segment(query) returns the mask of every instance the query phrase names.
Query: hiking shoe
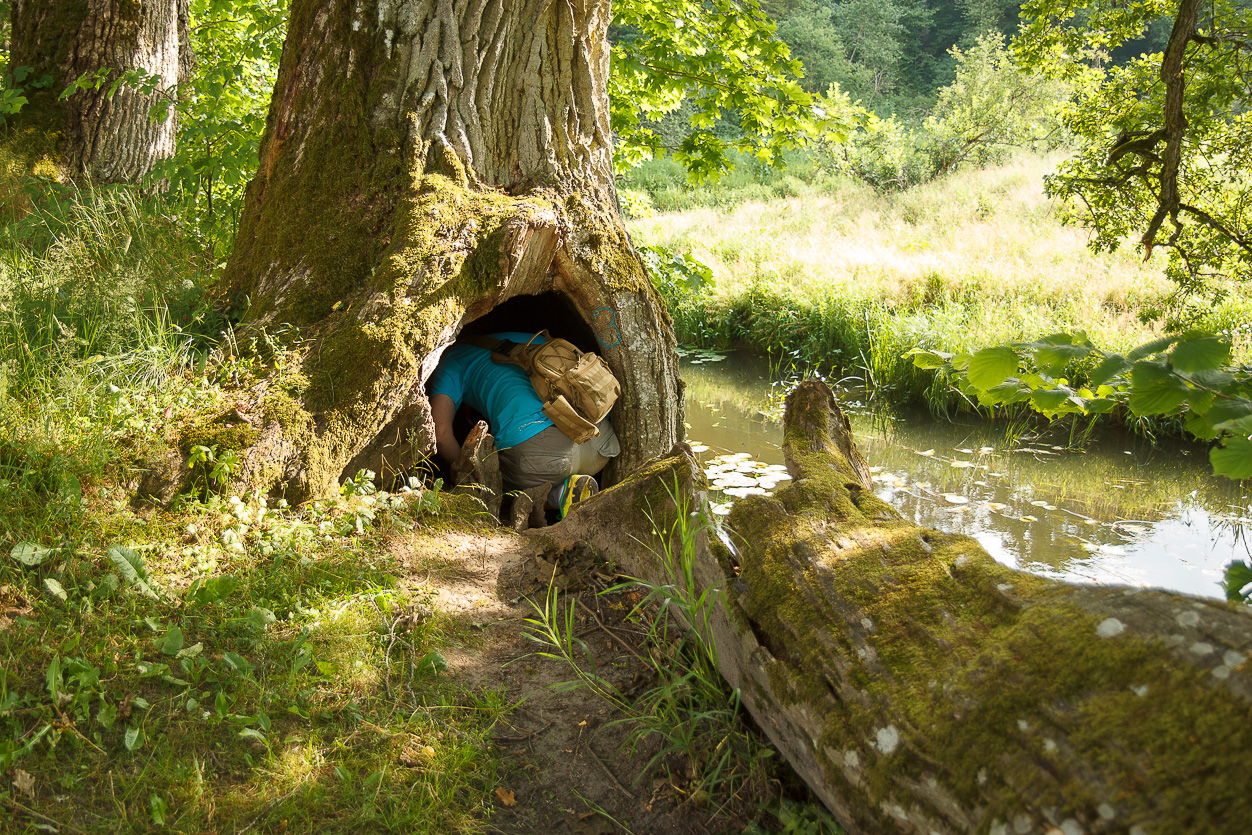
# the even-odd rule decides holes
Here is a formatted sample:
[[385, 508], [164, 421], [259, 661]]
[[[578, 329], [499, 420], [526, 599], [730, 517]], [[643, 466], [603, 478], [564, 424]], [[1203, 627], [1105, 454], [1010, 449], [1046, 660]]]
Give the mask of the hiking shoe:
[[566, 479], [560, 489], [557, 507], [558, 518], [563, 519], [575, 505], [589, 498], [598, 492], [598, 484], [592, 476], [584, 475], [572, 475]]

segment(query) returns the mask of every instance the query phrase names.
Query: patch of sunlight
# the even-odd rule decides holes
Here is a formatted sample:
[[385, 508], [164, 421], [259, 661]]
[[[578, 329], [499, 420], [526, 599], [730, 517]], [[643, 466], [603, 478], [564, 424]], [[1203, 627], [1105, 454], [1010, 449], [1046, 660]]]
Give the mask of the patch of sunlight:
[[315, 780], [327, 764], [323, 751], [311, 741], [296, 737], [289, 737], [284, 746], [273, 746], [270, 756], [265, 764], [256, 770], [254, 782], [266, 787], [274, 795], [285, 793], [308, 782]]

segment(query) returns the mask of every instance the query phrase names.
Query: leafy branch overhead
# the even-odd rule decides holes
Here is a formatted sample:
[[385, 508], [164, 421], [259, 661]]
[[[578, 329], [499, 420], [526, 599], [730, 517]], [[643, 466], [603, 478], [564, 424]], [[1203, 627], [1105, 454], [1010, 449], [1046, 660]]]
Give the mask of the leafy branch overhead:
[[1104, 414], [1124, 407], [1137, 416], [1183, 416], [1186, 429], [1198, 439], [1221, 441], [1209, 452], [1214, 473], [1236, 479], [1252, 477], [1252, 368], [1229, 366], [1232, 344], [1224, 337], [1195, 333], [1161, 338], [1122, 354], [1104, 352], [1093, 346], [1084, 333], [1060, 333], [1039, 340], [985, 348], [972, 354], [920, 350], [910, 353], [917, 368], [940, 370], [964, 394], [985, 407], [1023, 403], [1051, 418], [1067, 414]]
[[1114, 4], [1096, 0], [1032, 0], [1021, 7], [1027, 23], [1015, 45], [1022, 64], [1074, 79], [1090, 74], [1089, 65], [1101, 66], [1110, 50], [1140, 38], [1155, 21], [1174, 19], [1164, 52], [1147, 55], [1104, 71], [1077, 96], [1064, 120], [1080, 144], [1080, 152], [1048, 180], [1049, 195], [1076, 202], [1075, 218], [1095, 230], [1094, 248], [1111, 252], [1133, 235], [1148, 258], [1157, 247], [1169, 250], [1168, 272], [1185, 292], [1221, 293], [1224, 280], [1252, 280], [1251, 192], [1246, 173], [1252, 160], [1252, 125], [1245, 106], [1249, 91], [1248, 59], [1252, 46], [1252, 7], [1227, 0], [1182, 0], [1178, 5], [1151, 0]]
[[[791, 55], [787, 45], [775, 37], [776, 26], [753, 0], [715, 0], [705, 3], [691, 1], [627, 0], [614, 4], [612, 75], [610, 85], [610, 115], [614, 133], [620, 138], [614, 154], [619, 166], [630, 166], [667, 150], [686, 167], [694, 180], [713, 179], [730, 169], [729, 152], [733, 149], [750, 153], [770, 164], [778, 163], [784, 149], [802, 147], [822, 135], [845, 136], [863, 112], [860, 108], [834, 104], [804, 91], [799, 84], [804, 69]], [[651, 123], [677, 111], [686, 102], [691, 111], [689, 132], [676, 147], [667, 148]], [[715, 128], [723, 119], [738, 119], [734, 138]]]

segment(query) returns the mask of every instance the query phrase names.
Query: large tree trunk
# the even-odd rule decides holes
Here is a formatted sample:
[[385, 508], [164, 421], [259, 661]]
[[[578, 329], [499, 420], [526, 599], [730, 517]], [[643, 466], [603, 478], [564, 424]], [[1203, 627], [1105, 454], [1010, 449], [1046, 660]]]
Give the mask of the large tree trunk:
[[[788, 398], [785, 453], [794, 482], [771, 497], [737, 502], [720, 537], [697, 539], [693, 554], [696, 584], [714, 591], [710, 635], [716, 643], [720, 668], [764, 731], [840, 821], [853, 832], [968, 833], [1151, 833], [1244, 832], [1252, 818], [1252, 669], [1252, 613], [1246, 608], [1148, 589], [1070, 586], [998, 565], [973, 539], [915, 527], [874, 495], [868, 471], [851, 441], [849, 427], [825, 384], [809, 381]], [[581, 505], [561, 524], [535, 532], [549, 558], [590, 544], [615, 558], [619, 569], [650, 580], [669, 581], [647, 542], [677, 519], [671, 494], [696, 502], [703, 479], [697, 464], [680, 448], [672, 458]], [[623, 521], [642, 518], [630, 537]]]
[[258, 431], [241, 478], [256, 490], [285, 484], [290, 498], [319, 494], [363, 467], [382, 474], [404, 468], [434, 447], [424, 384], [443, 351], [465, 328], [548, 329], [604, 356], [622, 383], [623, 395], [611, 416], [623, 445], [617, 473], [664, 452], [680, 436], [683, 423], [672, 326], [619, 219], [612, 179], [606, 88], [608, 73], [608, 0], [296, 0], [255, 177], [248, 189], [245, 213], [227, 275], [228, 293], [252, 329], [298, 328], [303, 365], [295, 380], [262, 395], [241, 417]]
[[[17, 147], [28, 155], [31, 167], [43, 169], [49, 162], [59, 175], [74, 177], [86, 175], [97, 183], [136, 182], [175, 151], [175, 112], [172, 105], [164, 119], [154, 121], [150, 115], [153, 106], [190, 72], [192, 57], [188, 29], [188, 0], [15, 0], [12, 10], [13, 34], [11, 66], [32, 69], [24, 84], [29, 102], [16, 117]], [[127, 85], [108, 96], [110, 82], [95, 90], [81, 90], [63, 102], [58, 97], [73, 80], [101, 69], [109, 69], [108, 83], [129, 71], [141, 70], [162, 79], [151, 94]], [[34, 86], [46, 79], [46, 86]]]

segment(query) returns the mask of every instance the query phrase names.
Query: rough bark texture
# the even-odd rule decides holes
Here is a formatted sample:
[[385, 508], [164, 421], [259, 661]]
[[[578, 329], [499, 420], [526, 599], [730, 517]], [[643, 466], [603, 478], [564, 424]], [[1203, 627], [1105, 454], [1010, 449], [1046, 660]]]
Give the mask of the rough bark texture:
[[[26, 83], [29, 102], [14, 120], [33, 168], [43, 159], [52, 161], [59, 174], [74, 177], [88, 175], [95, 183], [136, 182], [175, 151], [175, 114], [172, 107], [164, 120], [155, 122], [150, 118], [151, 108], [191, 71], [192, 58], [188, 29], [188, 0], [16, 0], [12, 10], [13, 32], [11, 66], [32, 68]], [[162, 77], [158, 89], [150, 95], [125, 85], [108, 97], [108, 83], [99, 90], [82, 90], [63, 102], [57, 98], [74, 79], [102, 68], [111, 69], [110, 81], [127, 71], [140, 70]], [[51, 85], [38, 89], [31, 84], [48, 75]]]
[[[1252, 763], [1252, 614], [1246, 608], [1153, 590], [1075, 586], [1046, 580], [999, 565], [972, 539], [917, 528], [876, 497], [843, 418], [825, 384], [808, 382], [790, 396], [786, 422], [786, 455], [794, 483], [771, 497], [738, 502], [721, 537], [697, 540], [694, 556], [697, 584], [721, 590], [711, 627], [723, 673], [766, 733], [837, 817], [853, 832], [968, 833], [1179, 833], [1244, 831], [1252, 811], [1246, 776]], [[657, 580], [663, 575], [654, 553], [632, 539], [623, 522], [647, 507], [663, 531], [675, 516], [669, 493], [697, 498], [701, 471], [682, 449], [637, 477], [588, 501], [559, 524], [536, 533], [550, 557], [589, 542], [634, 575]], [[643, 543], [653, 524], [632, 531]]]
[[[383, 475], [434, 449], [424, 385], [444, 349], [465, 328], [506, 325], [515, 330], [548, 329], [604, 356], [622, 384], [623, 396], [611, 417], [622, 443], [617, 473], [664, 452], [680, 435], [683, 424], [672, 327], [616, 212], [607, 117], [608, 0], [331, 0], [297, 0], [253, 182], [227, 277], [229, 294], [253, 329], [297, 325], [305, 358], [299, 383], [284, 392], [295, 403], [284, 431], [295, 456], [250, 455], [247, 487], [267, 489], [280, 482], [296, 499], [326, 491], [342, 477], [367, 467]], [[519, 321], [477, 320], [509, 300], [545, 300]]]

